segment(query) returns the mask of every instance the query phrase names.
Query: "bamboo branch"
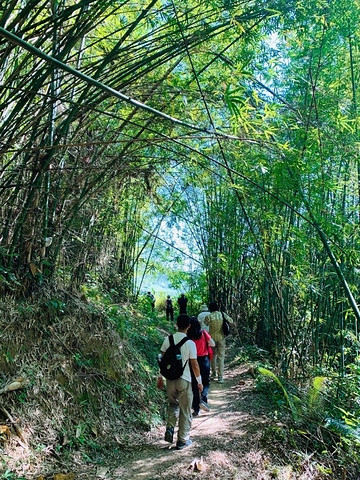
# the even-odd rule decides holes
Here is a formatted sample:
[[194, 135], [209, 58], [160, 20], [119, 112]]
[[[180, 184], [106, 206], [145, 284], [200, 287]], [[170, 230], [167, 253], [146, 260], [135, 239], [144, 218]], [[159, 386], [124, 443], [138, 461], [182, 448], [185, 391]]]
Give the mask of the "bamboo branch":
[[99, 89], [136, 107], [149, 112], [170, 122], [196, 131], [207, 133], [213, 135], [211, 136], [240, 140], [237, 136], [227, 134], [219, 132], [212, 128], [210, 129], [196, 126], [196, 125], [188, 123], [166, 114], [120, 92], [100, 82], [89, 76], [82, 73], [40, 50], [2, 27], [0, 27], [0, 35], [13, 43], [22, 47], [34, 55], [59, 68], [84, 81], [89, 85], [92, 85]]

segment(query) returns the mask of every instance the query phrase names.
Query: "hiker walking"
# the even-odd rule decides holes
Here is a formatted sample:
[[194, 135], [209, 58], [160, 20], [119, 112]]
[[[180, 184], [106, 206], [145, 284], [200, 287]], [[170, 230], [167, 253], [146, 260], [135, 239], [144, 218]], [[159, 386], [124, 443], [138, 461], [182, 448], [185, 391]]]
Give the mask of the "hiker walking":
[[149, 299], [149, 303], [150, 303], [152, 311], [156, 310], [155, 309], [155, 298], [153, 294], [149, 291], [147, 293], [147, 298]]
[[179, 314], [186, 314], [187, 312], [187, 304], [188, 300], [184, 293], [181, 293], [180, 297], [179, 297], [177, 302], [179, 307]]
[[231, 317], [224, 313], [222, 314], [219, 310], [218, 304], [214, 301], [209, 303], [209, 308], [210, 314], [204, 318], [204, 324], [209, 326], [209, 333], [215, 342], [215, 347], [213, 350], [213, 358], [211, 362], [212, 379], [218, 375], [218, 382], [223, 384], [223, 378], [225, 354], [226, 345], [225, 340], [225, 336], [222, 329], [223, 323], [223, 314], [230, 324], [234, 323]]
[[204, 321], [205, 317], [209, 315], [210, 313], [206, 304], [202, 304], [204, 305], [201, 305], [201, 311], [198, 316], [197, 318], [200, 323], [202, 330], [204, 330], [207, 332], [209, 332], [209, 326], [207, 325], [205, 325]]
[[170, 295], [168, 295], [166, 301], [166, 318], [168, 322], [170, 318], [172, 323], [174, 320], [174, 313], [172, 301]]
[[195, 343], [197, 350], [197, 357], [203, 384], [203, 390], [200, 395], [195, 377], [192, 373], [193, 403], [193, 416], [197, 416], [199, 414], [200, 408], [205, 411], [209, 411], [207, 395], [210, 387], [210, 356], [212, 355], [212, 351], [211, 347], [215, 346], [215, 342], [206, 331], [202, 330], [200, 323], [196, 317], [190, 317], [190, 327], [186, 335]]
[[[161, 348], [161, 354], [162, 358], [159, 362], [161, 372], [166, 376], [167, 367], [163, 369], [161, 364], [167, 357], [166, 352], [171, 352], [174, 350], [171, 346], [181, 344], [180, 349], [181, 363], [183, 370], [180, 377], [176, 379], [166, 379], [166, 387], [168, 403], [165, 441], [172, 443], [176, 424], [178, 418], [178, 427], [176, 447], [179, 450], [191, 445], [190, 433], [192, 418], [191, 410], [193, 395], [192, 391], [190, 366], [194, 373], [200, 393], [203, 388], [197, 356], [196, 346], [194, 342], [188, 338], [186, 334], [190, 325], [190, 319], [188, 315], [181, 314], [177, 318], [178, 332], [165, 338]], [[157, 382], [157, 387], [163, 390], [164, 382], [164, 378], [160, 375]], [[174, 370], [170, 364], [168, 370]]]

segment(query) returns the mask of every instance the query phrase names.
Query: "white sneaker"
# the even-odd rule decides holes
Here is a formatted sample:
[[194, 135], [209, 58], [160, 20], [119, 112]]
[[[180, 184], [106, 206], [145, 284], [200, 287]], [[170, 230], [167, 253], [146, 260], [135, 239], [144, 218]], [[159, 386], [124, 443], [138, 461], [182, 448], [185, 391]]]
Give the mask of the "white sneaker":
[[211, 411], [210, 410], [210, 409], [207, 404], [204, 400], [201, 400], [199, 405], [201, 409], [207, 412]]

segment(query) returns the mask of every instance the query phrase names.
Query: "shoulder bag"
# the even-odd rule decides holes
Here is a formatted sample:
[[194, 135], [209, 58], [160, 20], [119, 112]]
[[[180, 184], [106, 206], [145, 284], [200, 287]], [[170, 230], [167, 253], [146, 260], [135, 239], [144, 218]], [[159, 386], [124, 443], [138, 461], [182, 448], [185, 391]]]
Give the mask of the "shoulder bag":
[[230, 333], [230, 327], [229, 323], [225, 317], [224, 313], [222, 312], [223, 321], [222, 330], [225, 337], [229, 335]]

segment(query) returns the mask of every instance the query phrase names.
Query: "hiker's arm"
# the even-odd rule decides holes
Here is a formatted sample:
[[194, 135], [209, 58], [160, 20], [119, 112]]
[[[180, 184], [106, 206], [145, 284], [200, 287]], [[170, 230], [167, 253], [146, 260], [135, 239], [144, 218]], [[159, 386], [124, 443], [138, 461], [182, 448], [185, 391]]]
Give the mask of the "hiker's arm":
[[203, 391], [203, 386], [200, 371], [199, 365], [197, 359], [190, 359], [190, 362], [192, 370], [197, 380], [198, 384], [198, 388], [200, 393]]
[[206, 341], [207, 341], [208, 346], [213, 347], [216, 345], [215, 341], [213, 339], [209, 334], [208, 332], [204, 332]]
[[159, 375], [156, 383], [156, 387], [160, 390], [163, 390], [164, 388], [164, 380], [162, 376], [160, 375]]
[[[163, 390], [164, 388], [164, 380], [163, 376], [159, 373], [157, 380], [156, 385], [159, 390]], [[163, 351], [161, 351], [161, 355], [164, 356], [165, 352]]]

